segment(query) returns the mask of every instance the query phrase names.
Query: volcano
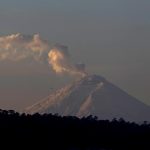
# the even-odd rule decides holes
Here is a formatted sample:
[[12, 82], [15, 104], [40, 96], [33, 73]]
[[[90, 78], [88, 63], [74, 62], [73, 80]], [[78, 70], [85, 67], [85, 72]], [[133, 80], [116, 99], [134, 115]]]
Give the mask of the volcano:
[[144, 120], [150, 121], [150, 106], [148, 106], [119, 88], [108, 81], [104, 78], [100, 76], [96, 75], [87, 75], [81, 79], [70, 84], [53, 92], [47, 97], [33, 105], [25, 109], [25, 112], [30, 114], [39, 113], [43, 114], [44, 113], [50, 113], [57, 114], [55, 113], [65, 116], [71, 116], [84, 117], [91, 115], [96, 116], [100, 119], [105, 119], [122, 118], [128, 121], [146, 121]]

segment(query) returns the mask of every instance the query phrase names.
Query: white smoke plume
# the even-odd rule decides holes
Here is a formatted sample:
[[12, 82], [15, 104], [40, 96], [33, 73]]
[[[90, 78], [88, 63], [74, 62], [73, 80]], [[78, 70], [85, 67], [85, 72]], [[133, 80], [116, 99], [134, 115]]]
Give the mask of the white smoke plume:
[[15, 34], [14, 34], [6, 36], [1, 36], [0, 39], [0, 60], [10, 60], [17, 61], [25, 59], [30, 57], [36, 59], [34, 60], [38, 60], [43, 57], [42, 56], [44, 53], [48, 51], [49, 47], [48, 43], [46, 41], [42, 40], [38, 34], [36, 34], [32, 36], [26, 35], [22, 35], [19, 33]]
[[48, 58], [48, 61], [54, 71], [59, 74], [67, 73], [71, 75], [75, 75], [84, 76], [86, 75], [85, 70], [85, 65], [81, 63], [79, 64], [73, 65], [71, 62], [67, 46], [64, 46], [59, 44], [55, 45], [51, 50], [50, 45], [47, 41], [46, 41], [42, 39], [39, 35], [40, 34], [36, 34], [32, 36], [28, 35], [23, 35], [19, 33], [15, 34], [14, 34], [6, 36], [1, 36], [0, 39], [0, 61], [10, 60], [11, 61], [18, 61], [30, 58], [35, 60], [40, 61], [45, 59], [46, 61]]
[[78, 64], [74, 65], [72, 64], [69, 56], [68, 47], [63, 45], [58, 44], [56, 45], [52, 48], [48, 54], [49, 58], [49, 63], [52, 67], [55, 72], [59, 74], [64, 73], [68, 73], [72, 75], [86, 76], [84, 75], [86, 75], [85, 70], [85, 65], [83, 64]]

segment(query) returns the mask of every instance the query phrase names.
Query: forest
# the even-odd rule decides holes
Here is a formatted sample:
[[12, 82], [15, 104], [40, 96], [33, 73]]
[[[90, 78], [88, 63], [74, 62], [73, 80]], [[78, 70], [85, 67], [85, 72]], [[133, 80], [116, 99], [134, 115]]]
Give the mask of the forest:
[[80, 118], [73, 116], [61, 116], [57, 114], [39, 114], [37, 113], [32, 115], [23, 113], [19, 113], [12, 110], [0, 110], [0, 143], [1, 147], [6, 147], [2, 149], [7, 149], [8, 147], [12, 148], [27, 149], [33, 148], [34, 149], [40, 149], [45, 150], [49, 149], [56, 150], [54, 149], [65, 150], [131, 150], [129, 149], [135, 150], [139, 149], [144, 150], [150, 149], [150, 123], [146, 122], [146, 121], [140, 124], [135, 123], [126, 121], [122, 118], [118, 119], [114, 118], [113, 120], [100, 120], [95, 116], [91, 116]]

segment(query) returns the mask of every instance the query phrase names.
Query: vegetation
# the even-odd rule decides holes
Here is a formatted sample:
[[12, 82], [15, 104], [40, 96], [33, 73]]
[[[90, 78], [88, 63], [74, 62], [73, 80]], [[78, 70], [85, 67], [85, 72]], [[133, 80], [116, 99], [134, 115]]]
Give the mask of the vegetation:
[[81, 149], [90, 150], [99, 150], [103, 149], [110, 150], [127, 150], [132, 149], [134, 150], [139, 149], [143, 150], [150, 149], [150, 124], [146, 122], [140, 125], [133, 122], [127, 122], [122, 119], [117, 120], [113, 119], [112, 121], [106, 120], [98, 120], [97, 117], [89, 116], [85, 118], [80, 119], [72, 116], [62, 117], [56, 114], [55, 115], [49, 114], [42, 114], [44, 115], [36, 114], [32, 115], [26, 114], [20, 114], [11, 110], [8, 111], [4, 110], [0, 110], [0, 138], [1, 145], [13, 147], [19, 147], [21, 143], [20, 149], [30, 149], [31, 147], [45, 149], [50, 149], [54, 150], [57, 149], [64, 150], [62, 149], [71, 150], [77, 150]]

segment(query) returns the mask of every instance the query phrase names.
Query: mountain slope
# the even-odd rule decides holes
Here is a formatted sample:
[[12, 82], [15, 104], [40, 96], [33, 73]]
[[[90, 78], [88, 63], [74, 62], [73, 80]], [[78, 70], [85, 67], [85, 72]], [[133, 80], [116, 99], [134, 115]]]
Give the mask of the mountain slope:
[[80, 80], [75, 82], [52, 93], [46, 98], [34, 105], [27, 108], [25, 112], [33, 114], [37, 112], [42, 113], [57, 113], [63, 115], [74, 115], [80, 117], [86, 116], [89, 115], [93, 115], [97, 116], [101, 119], [106, 119], [119, 118], [121, 117], [127, 120], [132, 121], [140, 121], [149, 120], [150, 122], [150, 107], [133, 97], [129, 95], [125, 92], [119, 88], [112, 84], [102, 77], [100, 76], [94, 75], [90, 75], [85, 77]]

